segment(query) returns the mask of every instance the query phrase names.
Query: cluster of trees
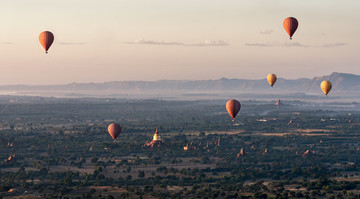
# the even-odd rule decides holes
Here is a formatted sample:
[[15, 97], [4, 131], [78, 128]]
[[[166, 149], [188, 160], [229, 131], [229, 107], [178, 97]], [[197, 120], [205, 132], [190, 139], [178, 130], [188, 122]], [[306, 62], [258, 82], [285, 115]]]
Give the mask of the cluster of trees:
[[[334, 177], [356, 177], [359, 171], [360, 155], [358, 139], [360, 135], [360, 118], [357, 113], [349, 114], [320, 111], [301, 111], [294, 114], [294, 106], [275, 110], [272, 104], [267, 103], [246, 105], [234, 124], [224, 110], [224, 105], [217, 102], [186, 102], [149, 100], [151, 101], [128, 101], [112, 103], [93, 101], [82, 103], [71, 101], [60, 103], [34, 104], [36, 106], [0, 104], [0, 119], [7, 122], [0, 131], [0, 159], [5, 161], [11, 154], [16, 154], [12, 162], [0, 162], [0, 193], [15, 187], [41, 194], [69, 195], [79, 188], [88, 188], [94, 186], [124, 187], [128, 192], [122, 196], [118, 195], [113, 197], [126, 197], [151, 195], [155, 197], [189, 197], [226, 198], [249, 197], [261, 198], [272, 197], [318, 197], [356, 194], [351, 192], [360, 182], [336, 181]], [[105, 130], [110, 121], [120, 121], [124, 129], [117, 142], [113, 142]], [[153, 132], [156, 127], [166, 142], [165, 147], [149, 150], [143, 145], [152, 139]], [[72, 170], [55, 172], [51, 169], [55, 166], [83, 168], [86, 164], [94, 167], [93, 171], [85, 174]], [[82, 193], [78, 197], [98, 197], [100, 193], [89, 191]], [[306, 191], [288, 191], [286, 184], [306, 189]], [[258, 180], [263, 178], [279, 182], [269, 186]], [[236, 134], [217, 134], [215, 130], [241, 132]], [[167, 186], [181, 186], [179, 191], [170, 191]], [[311, 131], [305, 136], [301, 129], [321, 129]], [[283, 136], [274, 136], [266, 133], [289, 133]], [[143, 168], [155, 167], [151, 174]], [[261, 114], [270, 109], [269, 115]], [[7, 169], [19, 168], [14, 172]], [[184, 151], [184, 146], [189, 146], [188, 150]], [[101, 197], [111, 197], [109, 193]], [[257, 182], [251, 185], [247, 181]], [[311, 136], [312, 132], [320, 135]], [[241, 149], [244, 153], [238, 156]], [[112, 171], [114, 175], [105, 172]]]

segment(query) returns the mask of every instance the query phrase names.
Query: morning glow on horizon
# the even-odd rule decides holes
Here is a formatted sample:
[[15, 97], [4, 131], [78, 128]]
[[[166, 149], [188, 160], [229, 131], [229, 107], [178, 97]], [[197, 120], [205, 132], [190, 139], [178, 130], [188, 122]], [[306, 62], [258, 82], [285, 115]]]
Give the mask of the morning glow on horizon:
[[[86, 1], [7, 0], [3, 0], [0, 9], [0, 34], [1, 72], [0, 85], [9, 84], [60, 84], [74, 82], [95, 82], [141, 80], [148, 81], [164, 79], [194, 80], [228, 78], [257, 79], [264, 78], [270, 73], [274, 73], [283, 78], [297, 78], [327, 75], [333, 72], [345, 72], [359, 74], [360, 27], [357, 23], [360, 19], [360, 2], [350, 0], [329, 2], [324, 0], [310, 1], [279, 0], [270, 2], [266, 0], [246, 1], [229, 0], [225, 2], [219, 0], [201, 1], [175, 1], [157, 0], [121, 1], [111, 0], [104, 2], [92, 0]], [[41, 31], [52, 31], [55, 40], [46, 55], [38, 40]], [[283, 27], [283, 22], [286, 17], [295, 17], [299, 24], [291, 42]]]

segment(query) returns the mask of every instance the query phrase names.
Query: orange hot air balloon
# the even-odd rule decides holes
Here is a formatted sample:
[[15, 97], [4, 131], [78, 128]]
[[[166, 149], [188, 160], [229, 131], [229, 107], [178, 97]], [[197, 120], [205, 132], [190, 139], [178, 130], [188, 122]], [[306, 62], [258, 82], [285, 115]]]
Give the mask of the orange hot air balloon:
[[274, 74], [269, 74], [267, 77], [267, 81], [268, 81], [271, 87], [273, 87], [273, 86], [275, 83], [277, 79], [276, 75]]
[[283, 26], [285, 30], [288, 34], [290, 36], [290, 40], [291, 40], [293, 35], [297, 29], [298, 25], [298, 22], [296, 18], [292, 17], [288, 17], [284, 20], [283, 25]]
[[321, 85], [320, 86], [325, 95], [327, 95], [331, 89], [332, 87], [332, 83], [329, 81], [322, 81]]
[[45, 50], [46, 53], [48, 53], [48, 50], [52, 44], [54, 40], [54, 35], [49, 31], [44, 31], [42, 32], [41, 32], [39, 36], [39, 40], [41, 44]]
[[230, 100], [226, 103], [226, 108], [230, 116], [232, 117], [233, 121], [234, 121], [236, 116], [240, 110], [241, 106], [240, 102], [234, 99]]
[[119, 135], [121, 131], [121, 127], [120, 125], [115, 123], [111, 123], [108, 127], [108, 131], [111, 136], [114, 140], [115, 142], [116, 140], [116, 139]]

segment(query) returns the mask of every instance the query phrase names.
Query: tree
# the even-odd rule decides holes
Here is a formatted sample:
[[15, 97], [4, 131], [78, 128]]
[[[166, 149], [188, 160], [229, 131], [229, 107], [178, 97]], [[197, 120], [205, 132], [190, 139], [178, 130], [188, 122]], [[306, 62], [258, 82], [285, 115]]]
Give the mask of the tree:
[[91, 163], [97, 163], [98, 159], [97, 157], [93, 157], [92, 159], [91, 157]]
[[138, 177], [142, 178], [145, 177], [145, 172], [141, 170], [139, 170], [138, 173]]
[[72, 172], [68, 171], [66, 173], [66, 178], [64, 180], [64, 184], [68, 186], [72, 184], [72, 180], [71, 173]]
[[113, 199], [115, 198], [111, 195], [107, 195], [107, 197], [105, 198], [109, 199]]

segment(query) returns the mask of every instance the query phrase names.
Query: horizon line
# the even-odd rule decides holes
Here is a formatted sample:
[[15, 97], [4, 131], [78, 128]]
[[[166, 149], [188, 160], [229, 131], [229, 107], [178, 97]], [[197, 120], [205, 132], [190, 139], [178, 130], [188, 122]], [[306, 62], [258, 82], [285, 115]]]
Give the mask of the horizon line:
[[[262, 80], [266, 79], [266, 75], [264, 78], [259, 79], [255, 79], [235, 78], [231, 78], [223, 77], [215, 79], [168, 79], [148, 80], [118, 80], [116, 81], [114, 80], [102, 82], [95, 82], [91, 81], [87, 82], [72, 82], [64, 83], [44, 84], [0, 84], [0, 86], [58, 86], [62, 85], [79, 84], [102, 84], [112, 82], [150, 82], [169, 81], [215, 81], [223, 79], [232, 80]], [[344, 74], [357, 75], [359, 74], [349, 73], [337, 72], [333, 72], [328, 75], [319, 76], [307, 77], [301, 77], [293, 79], [289, 79], [282, 77], [278, 77], [278, 79], [292, 80], [307, 79], [320, 78], [318, 77], [330, 76], [334, 74]]]

